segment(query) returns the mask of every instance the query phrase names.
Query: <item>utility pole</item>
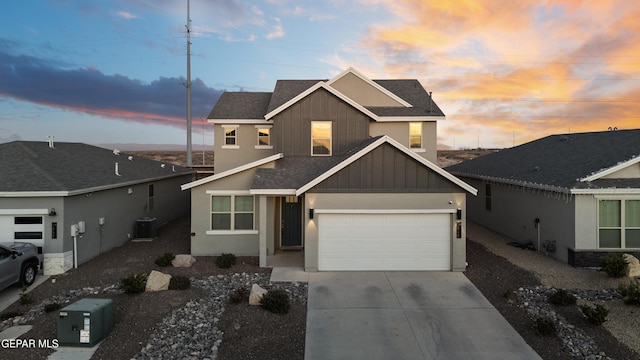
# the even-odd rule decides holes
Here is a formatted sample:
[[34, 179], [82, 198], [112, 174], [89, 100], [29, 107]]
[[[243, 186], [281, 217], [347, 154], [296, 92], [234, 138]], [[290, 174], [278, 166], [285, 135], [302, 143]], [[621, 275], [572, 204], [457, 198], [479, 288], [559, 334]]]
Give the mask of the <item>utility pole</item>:
[[187, 166], [192, 168], [192, 130], [191, 107], [191, 80], [190, 57], [190, 22], [191, 24], [190, 15], [190, 0], [187, 0], [187, 23], [186, 27], [187, 39], [187, 77], [186, 81], [187, 97]]

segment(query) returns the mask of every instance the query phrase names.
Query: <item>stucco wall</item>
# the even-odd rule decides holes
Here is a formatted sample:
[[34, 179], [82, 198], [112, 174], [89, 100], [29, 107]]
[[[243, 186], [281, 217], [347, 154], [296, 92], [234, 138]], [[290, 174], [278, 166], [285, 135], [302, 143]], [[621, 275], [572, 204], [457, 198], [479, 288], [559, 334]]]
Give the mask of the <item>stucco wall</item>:
[[[556, 251], [550, 254], [558, 259], [567, 262], [568, 248], [573, 247], [576, 226], [574, 222], [575, 198], [571, 196], [548, 192], [526, 189], [520, 187], [491, 183], [491, 197], [492, 207], [491, 212], [485, 209], [486, 194], [486, 183], [480, 180], [461, 177], [461, 179], [478, 190], [478, 197], [467, 196], [468, 219], [520, 242], [531, 241], [537, 249], [538, 235], [538, 229], [540, 233], [540, 246], [547, 240], [556, 241]], [[540, 219], [539, 228], [536, 228], [535, 219]]]
[[318, 218], [310, 219], [307, 209], [311, 208], [315, 210], [328, 209], [362, 209], [366, 210], [379, 209], [389, 210], [404, 209], [446, 209], [450, 210], [463, 209], [462, 238], [455, 238], [455, 213], [452, 214], [452, 235], [451, 262], [453, 271], [464, 271], [466, 267], [466, 222], [464, 214], [466, 213], [466, 202], [465, 193], [427, 194], [414, 193], [410, 194], [346, 194], [324, 193], [306, 193], [305, 198], [305, 270], [310, 271], [318, 271]]
[[258, 196], [254, 196], [254, 233], [246, 234], [208, 235], [206, 231], [210, 230], [210, 211], [211, 207], [210, 203], [211, 195], [206, 191], [220, 191], [230, 194], [236, 192], [248, 195], [247, 191], [250, 187], [256, 169], [254, 168], [218, 180], [195, 187], [191, 189], [192, 208], [191, 217], [191, 253], [195, 256], [211, 256], [223, 253], [232, 253], [238, 256], [259, 256], [259, 237], [258, 233], [259, 221]]
[[[379, 122], [371, 121], [369, 130], [372, 137], [378, 136], [387, 135], [405, 146], [409, 148], [409, 122]], [[428, 122], [422, 122], [422, 139], [424, 152], [416, 152], [416, 154], [421, 156], [437, 165], [437, 121], [430, 121]]]
[[[255, 124], [246, 124], [238, 125], [236, 138], [238, 149], [230, 149], [221, 147], [225, 144], [224, 134], [225, 134], [223, 126], [228, 126], [215, 124], [214, 129], [215, 170], [215, 174], [268, 157], [275, 153], [273, 149], [263, 148], [256, 149], [257, 141], [257, 129]], [[273, 131], [271, 134], [271, 141], [273, 141]]]

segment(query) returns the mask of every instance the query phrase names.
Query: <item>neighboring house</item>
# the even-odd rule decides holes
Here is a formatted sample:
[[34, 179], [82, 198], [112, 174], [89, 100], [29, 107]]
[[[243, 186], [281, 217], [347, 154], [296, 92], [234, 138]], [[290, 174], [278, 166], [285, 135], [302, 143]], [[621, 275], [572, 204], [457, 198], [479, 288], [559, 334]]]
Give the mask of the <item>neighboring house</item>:
[[477, 198], [468, 198], [468, 216], [470, 220], [503, 234], [520, 242], [531, 241], [536, 248], [574, 266], [587, 267], [599, 267], [601, 257], [611, 253], [626, 252], [640, 254], [640, 129], [615, 131], [554, 135], [448, 167], [449, 171], [480, 190]]
[[259, 255], [261, 266], [268, 266], [267, 257], [283, 250], [304, 250], [304, 266], [307, 271], [330, 270], [464, 270], [466, 266], [465, 217], [466, 192], [476, 193], [475, 189], [436, 166], [436, 121], [444, 119], [444, 114], [417, 80], [370, 80], [355, 70], [349, 69], [330, 80], [278, 80], [273, 93], [225, 92], [208, 116], [215, 128], [215, 175], [186, 184], [181, 188], [192, 192], [192, 235], [191, 250], [193, 255], [217, 255], [223, 253], [253, 256]]
[[[74, 266], [74, 254], [78, 263], [84, 262], [136, 236], [136, 229], [152, 234], [153, 228], [187, 214], [190, 207], [189, 194], [180, 191], [180, 185], [192, 179], [192, 170], [147, 159], [79, 143], [56, 143], [48, 142], [16, 141], [0, 145], [0, 242], [29, 242], [38, 246], [43, 258], [44, 275], [61, 274]], [[72, 225], [78, 228], [75, 254]]]

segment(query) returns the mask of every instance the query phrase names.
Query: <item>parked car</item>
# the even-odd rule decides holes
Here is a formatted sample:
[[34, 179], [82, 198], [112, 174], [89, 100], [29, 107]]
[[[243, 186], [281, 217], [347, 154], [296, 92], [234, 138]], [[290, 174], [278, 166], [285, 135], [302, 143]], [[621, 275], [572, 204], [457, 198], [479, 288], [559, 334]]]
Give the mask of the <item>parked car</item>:
[[9, 244], [0, 244], [0, 291], [12, 285], [17, 284], [24, 286], [30, 286], [35, 280], [38, 270], [40, 262], [38, 257], [36, 245], [27, 243], [13, 243]]

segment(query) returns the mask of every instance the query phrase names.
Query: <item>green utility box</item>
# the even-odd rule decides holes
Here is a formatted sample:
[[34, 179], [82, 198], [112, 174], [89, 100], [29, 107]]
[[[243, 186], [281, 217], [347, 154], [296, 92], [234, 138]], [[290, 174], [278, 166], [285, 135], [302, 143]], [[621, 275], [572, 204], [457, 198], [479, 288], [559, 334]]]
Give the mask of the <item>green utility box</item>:
[[60, 345], [67, 346], [83, 346], [92, 347], [98, 343], [109, 334], [113, 326], [113, 308], [111, 299], [84, 298], [60, 310], [57, 322], [57, 337]]

